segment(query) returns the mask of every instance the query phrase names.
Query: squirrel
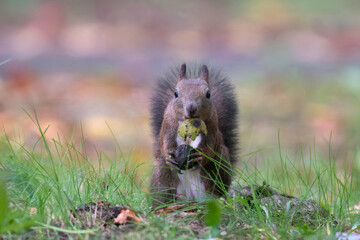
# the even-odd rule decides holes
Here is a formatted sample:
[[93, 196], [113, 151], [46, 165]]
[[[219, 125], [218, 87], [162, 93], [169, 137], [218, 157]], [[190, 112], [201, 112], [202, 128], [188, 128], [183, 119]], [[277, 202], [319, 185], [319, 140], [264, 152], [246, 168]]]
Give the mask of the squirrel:
[[[187, 199], [203, 199], [209, 194], [220, 196], [225, 194], [232, 180], [232, 168], [236, 160], [237, 144], [237, 121], [238, 109], [233, 88], [228, 79], [215, 69], [208, 69], [207, 65], [193, 66], [188, 72], [184, 62], [179, 69], [174, 68], [164, 77], [157, 81], [151, 101], [151, 124], [154, 141], [154, 167], [150, 181], [150, 191], [152, 195], [152, 205], [156, 207], [175, 200], [176, 196], [182, 195]], [[178, 127], [184, 120], [195, 118], [203, 120], [207, 128], [207, 135], [201, 134], [193, 141], [183, 141], [178, 135]], [[175, 153], [186, 144], [190, 145], [192, 149], [188, 155], [188, 161], [192, 163], [191, 168], [187, 169], [182, 173], [176, 164]]]

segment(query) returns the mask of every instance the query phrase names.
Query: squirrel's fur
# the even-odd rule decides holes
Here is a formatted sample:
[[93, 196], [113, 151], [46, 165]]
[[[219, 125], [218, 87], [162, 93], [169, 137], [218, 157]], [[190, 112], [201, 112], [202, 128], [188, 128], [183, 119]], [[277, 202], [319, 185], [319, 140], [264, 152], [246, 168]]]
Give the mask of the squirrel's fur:
[[[236, 160], [237, 134], [237, 118], [238, 110], [233, 88], [226, 77], [220, 71], [213, 68], [209, 70], [206, 65], [200, 66], [194, 65], [187, 69], [184, 63], [179, 69], [173, 68], [163, 77], [158, 80], [154, 89], [151, 106], [151, 123], [154, 140], [154, 168], [151, 179], [150, 189], [153, 194], [153, 205], [156, 206], [175, 198], [176, 195], [186, 195], [186, 198], [203, 198], [206, 194], [223, 195], [231, 183], [232, 175], [232, 167]], [[204, 121], [208, 130], [207, 136], [200, 134], [194, 142], [183, 142], [178, 136], [177, 132], [180, 122], [190, 118], [198, 118]], [[198, 150], [188, 154], [188, 162], [192, 167], [188, 168], [183, 176], [176, 169], [176, 163], [173, 159], [178, 159], [174, 154], [185, 144], [189, 144]], [[200, 185], [200, 192], [194, 184]]]
[[[219, 129], [223, 135], [224, 143], [228, 147], [230, 155], [230, 162], [233, 164], [236, 160], [237, 144], [238, 140], [237, 133], [237, 125], [238, 109], [235, 97], [234, 90], [227, 77], [223, 75], [221, 71], [214, 68], [209, 68], [209, 84], [212, 91], [212, 100], [217, 112]], [[174, 67], [157, 81], [153, 90], [153, 95], [151, 101], [151, 123], [153, 138], [158, 139], [163, 119], [165, 110], [168, 104], [173, 97], [176, 85], [179, 79], [179, 68]], [[201, 65], [193, 65], [188, 68], [187, 73], [189, 78], [195, 78], [200, 75]]]

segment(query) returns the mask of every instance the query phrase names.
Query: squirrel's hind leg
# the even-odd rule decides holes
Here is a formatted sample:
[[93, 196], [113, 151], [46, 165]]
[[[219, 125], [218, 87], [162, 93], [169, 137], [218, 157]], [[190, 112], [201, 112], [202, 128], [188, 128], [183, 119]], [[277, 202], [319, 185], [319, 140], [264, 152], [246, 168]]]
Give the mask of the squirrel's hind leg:
[[173, 170], [165, 165], [155, 166], [152, 173], [151, 180], [150, 189], [153, 207], [155, 207], [171, 202], [175, 201], [176, 189], [179, 180]]

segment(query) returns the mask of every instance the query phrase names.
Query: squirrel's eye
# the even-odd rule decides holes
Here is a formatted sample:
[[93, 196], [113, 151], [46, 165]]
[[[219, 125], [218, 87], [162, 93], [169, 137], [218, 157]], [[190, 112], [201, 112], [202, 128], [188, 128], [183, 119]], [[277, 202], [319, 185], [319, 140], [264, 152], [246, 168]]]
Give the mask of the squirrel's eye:
[[177, 89], [174, 93], [175, 98], [178, 98], [178, 92]]
[[206, 98], [208, 98], [209, 99], [211, 95], [210, 92], [210, 90], [207, 90], [206, 94]]

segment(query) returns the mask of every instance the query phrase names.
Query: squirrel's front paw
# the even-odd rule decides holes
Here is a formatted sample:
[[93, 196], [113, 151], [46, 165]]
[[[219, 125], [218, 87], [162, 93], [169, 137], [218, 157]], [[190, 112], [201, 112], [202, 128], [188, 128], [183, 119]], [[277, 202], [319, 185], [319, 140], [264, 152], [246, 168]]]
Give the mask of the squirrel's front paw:
[[167, 165], [172, 168], [178, 169], [178, 163], [176, 161], [174, 152], [170, 151], [167, 153], [169, 154], [168, 157], [167, 156], [165, 160]]
[[193, 151], [189, 157], [189, 159], [188, 164], [193, 168], [195, 168], [201, 165], [205, 165], [203, 163], [206, 159], [206, 157], [200, 152], [195, 151], [194, 153]]

